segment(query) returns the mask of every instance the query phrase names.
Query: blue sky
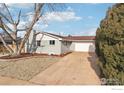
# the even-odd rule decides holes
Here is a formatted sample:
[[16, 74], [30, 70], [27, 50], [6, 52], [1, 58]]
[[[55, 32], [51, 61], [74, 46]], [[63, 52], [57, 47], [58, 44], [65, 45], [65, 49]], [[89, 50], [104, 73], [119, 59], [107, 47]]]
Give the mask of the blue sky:
[[44, 29], [47, 31], [51, 31], [64, 34], [79, 35], [95, 35], [96, 30], [99, 25], [100, 22], [105, 16], [107, 9], [113, 5], [111, 4], [67, 4], [65, 5], [69, 7], [66, 8], [68, 8], [73, 12], [75, 13], [75, 17], [76, 17], [80, 18], [78, 20], [74, 20], [74, 18], [73, 18], [70, 20], [62, 22], [54, 22], [49, 24], [48, 28]]
[[[96, 30], [98, 27], [101, 20], [105, 17], [107, 9], [113, 5], [114, 4], [104, 3], [106, 4], [101, 4], [93, 3], [95, 4], [77, 3], [72, 3], [74, 4], [69, 3], [64, 5], [66, 6], [65, 7], [63, 11], [56, 11], [58, 12], [52, 11], [47, 11], [47, 8], [46, 11], [44, 13], [43, 18], [45, 19], [41, 19], [40, 20], [34, 27], [34, 29], [41, 31], [51, 32], [53, 33], [65, 35], [71, 34], [69, 35], [87, 35], [91, 36], [95, 35]], [[25, 24], [29, 24], [28, 23], [31, 19], [32, 15], [31, 17], [33, 7], [32, 4], [6, 4], [9, 6], [9, 10], [10, 10], [12, 15], [14, 19], [16, 19], [18, 11], [21, 9], [22, 10], [21, 21], [20, 25], [19, 26], [20, 28], [25, 26]], [[46, 8], [45, 6], [44, 10]], [[44, 22], [43, 20], [44, 20], [46, 21]], [[9, 26], [11, 26], [10, 24]]]

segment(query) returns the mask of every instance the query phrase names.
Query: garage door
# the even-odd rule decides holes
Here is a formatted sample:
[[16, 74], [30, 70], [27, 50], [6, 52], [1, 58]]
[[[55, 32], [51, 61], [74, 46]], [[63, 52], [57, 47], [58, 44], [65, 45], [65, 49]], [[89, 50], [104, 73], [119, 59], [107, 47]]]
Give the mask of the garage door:
[[95, 51], [95, 47], [94, 43], [75, 43], [75, 51], [84, 52], [94, 52]]

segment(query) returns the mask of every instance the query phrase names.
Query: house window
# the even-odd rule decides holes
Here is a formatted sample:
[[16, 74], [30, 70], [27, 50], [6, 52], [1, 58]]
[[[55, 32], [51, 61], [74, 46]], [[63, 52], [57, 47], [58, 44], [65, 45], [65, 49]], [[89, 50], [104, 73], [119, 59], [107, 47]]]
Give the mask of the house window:
[[55, 40], [50, 40], [49, 44], [51, 45], [55, 45]]
[[39, 39], [37, 42], [37, 46], [41, 46], [41, 41]]
[[62, 43], [67, 46], [69, 44], [67, 43], [69, 42], [65, 41]]

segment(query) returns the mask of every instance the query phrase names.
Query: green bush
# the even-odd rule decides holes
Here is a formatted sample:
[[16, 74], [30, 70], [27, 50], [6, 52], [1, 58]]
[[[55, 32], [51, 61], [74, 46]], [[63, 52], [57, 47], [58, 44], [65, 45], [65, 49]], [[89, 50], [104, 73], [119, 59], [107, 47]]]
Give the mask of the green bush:
[[[102, 20], [98, 29], [97, 28], [96, 37], [96, 53], [98, 56], [99, 60], [99, 64], [102, 72], [105, 78], [110, 79], [115, 79], [119, 81], [119, 84], [124, 84], [124, 4], [116, 4], [109, 8], [106, 14], [106, 17]], [[117, 83], [113, 83], [113, 85], [115, 84]]]

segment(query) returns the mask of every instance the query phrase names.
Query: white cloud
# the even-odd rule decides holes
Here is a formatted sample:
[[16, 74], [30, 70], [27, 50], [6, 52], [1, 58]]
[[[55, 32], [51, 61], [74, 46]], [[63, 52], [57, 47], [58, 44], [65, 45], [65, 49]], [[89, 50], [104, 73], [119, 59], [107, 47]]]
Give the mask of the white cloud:
[[19, 29], [23, 29], [22, 28], [24, 29], [27, 25], [27, 22], [25, 21], [20, 21], [19, 25], [18, 26]]
[[39, 23], [35, 24], [33, 28], [36, 30], [43, 30], [48, 27], [48, 24], [37, 24]]
[[31, 3], [7, 3], [5, 4], [9, 7], [11, 7], [24, 8], [29, 8], [33, 6], [35, 4]]
[[13, 30], [14, 28], [12, 24], [8, 23], [6, 25]]
[[48, 12], [42, 17], [44, 18], [48, 21], [54, 21], [63, 22], [73, 20], [77, 21], [83, 19], [81, 17], [77, 16], [76, 15], [74, 11], [73, 11], [65, 10], [67, 11], [59, 12]]
[[76, 14], [71, 7], [68, 7], [66, 11], [60, 12], [48, 12], [43, 15], [43, 19], [47, 20], [49, 22], [57, 21], [60, 22], [64, 22], [73, 20], [74, 21], [78, 21], [84, 19], [90, 20], [95, 18], [93, 16], [81, 17], [76, 15]]
[[[18, 26], [18, 29], [24, 29], [26, 25], [25, 26], [26, 22], [22, 21], [21, 20]], [[25, 31], [19, 31], [17, 34], [18, 36], [23, 37], [25, 33]], [[12, 24], [8, 23], [6, 25], [13, 30], [14, 28]]]
[[30, 12], [26, 14], [26, 18], [27, 17], [29, 22], [32, 21], [33, 17], [33, 13], [31, 12]]
[[22, 32], [18, 32], [17, 35], [22, 38], [24, 37], [25, 33], [25, 31], [20, 31]]

